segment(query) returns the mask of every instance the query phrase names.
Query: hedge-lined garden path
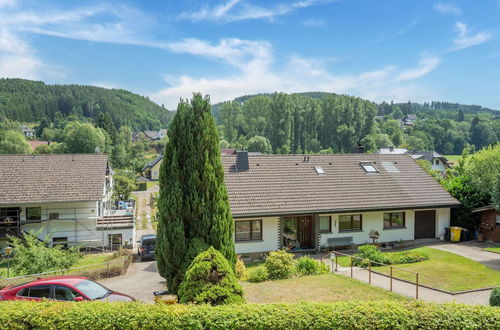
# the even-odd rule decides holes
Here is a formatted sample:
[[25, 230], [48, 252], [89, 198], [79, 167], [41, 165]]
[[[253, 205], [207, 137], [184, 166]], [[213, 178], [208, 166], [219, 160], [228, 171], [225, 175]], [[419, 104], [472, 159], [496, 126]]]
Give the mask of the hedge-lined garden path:
[[[444, 292], [423, 287], [419, 287], [419, 299], [428, 302], [437, 302], [441, 303], [446, 302], [452, 302], [479, 305], [489, 305], [489, 298], [492, 290], [485, 290], [452, 295]], [[397, 279], [393, 279], [392, 286], [394, 293], [414, 298], [416, 292], [415, 285]], [[371, 284], [389, 291], [390, 289], [390, 281], [389, 277], [373, 273], [372, 272]], [[369, 272], [365, 269], [354, 267], [353, 270], [353, 278], [368, 283], [369, 281]], [[350, 267], [339, 267], [337, 272], [335, 273], [350, 277]], [[467, 276], [467, 274], [463, 274], [463, 276]]]

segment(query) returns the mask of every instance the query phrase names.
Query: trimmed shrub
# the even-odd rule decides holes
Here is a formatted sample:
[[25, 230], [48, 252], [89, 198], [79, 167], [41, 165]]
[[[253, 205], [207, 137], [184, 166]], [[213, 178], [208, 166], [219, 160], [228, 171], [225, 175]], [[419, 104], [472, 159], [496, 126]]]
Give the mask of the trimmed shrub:
[[245, 277], [246, 273], [246, 267], [243, 261], [239, 258], [238, 258], [236, 263], [235, 266], [235, 276], [236, 274], [237, 278], [241, 278]]
[[315, 275], [324, 274], [329, 272], [328, 266], [322, 262], [318, 261], [315, 260], [307, 256], [305, 256], [298, 259], [296, 265], [296, 270], [298, 274], [303, 275]]
[[[375, 245], [367, 244], [368, 245], [358, 246], [358, 253], [354, 255], [360, 258], [368, 259], [375, 262], [386, 264], [390, 264], [391, 262], [390, 258], [386, 254], [381, 252]], [[367, 260], [363, 260], [355, 258], [353, 258], [353, 265], [363, 267], [368, 267], [369, 263]], [[371, 266], [379, 266], [378, 264], [374, 264]]]
[[493, 289], [491, 293], [489, 302], [491, 306], [495, 306], [500, 307], [500, 287], [497, 287]]
[[395, 264], [405, 264], [419, 262], [430, 259], [428, 258], [430, 257], [426, 254], [421, 252], [405, 252], [393, 258], [391, 258], [390, 263]]
[[269, 274], [266, 267], [264, 266], [260, 266], [253, 268], [250, 272], [248, 277], [248, 281], [253, 282], [261, 282], [265, 281], [269, 279]]
[[432, 304], [420, 302], [349, 302], [327, 303], [271, 304], [244, 304], [216, 306], [204, 305], [153, 305], [137, 303], [119, 303], [87, 302], [71, 303], [51, 302], [8, 301], [0, 303], [0, 329], [69, 329], [73, 330], [88, 329], [483, 329], [500, 329], [500, 308], [458, 304]]
[[293, 275], [294, 267], [294, 262], [292, 254], [288, 253], [284, 250], [270, 252], [268, 257], [266, 259], [264, 264], [269, 274], [269, 279], [284, 279], [289, 278]]
[[191, 265], [188, 269], [183, 280], [180, 285], [178, 293], [180, 303], [186, 303], [190, 302], [197, 303], [207, 303], [213, 305], [244, 302], [242, 288], [237, 282], [236, 278], [232, 269], [225, 257], [218, 251], [212, 247], [207, 250], [199, 254], [193, 261]]

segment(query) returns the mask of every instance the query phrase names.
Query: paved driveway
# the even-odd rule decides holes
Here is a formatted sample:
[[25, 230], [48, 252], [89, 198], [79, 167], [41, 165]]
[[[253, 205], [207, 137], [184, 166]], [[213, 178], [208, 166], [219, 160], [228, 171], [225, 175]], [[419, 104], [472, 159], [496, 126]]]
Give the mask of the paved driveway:
[[126, 275], [124, 275], [99, 281], [100, 283], [113, 290], [127, 294], [139, 300], [149, 303], [153, 303], [153, 292], [158, 291], [166, 290], [165, 280], [159, 275], [155, 261], [149, 261], [147, 262], [133, 262]]
[[456, 243], [444, 244], [440, 245], [432, 246], [433, 248], [445, 251], [454, 253], [475, 261], [499, 271], [500, 271], [500, 254], [482, 250], [486, 247], [493, 246], [500, 246], [498, 245], [492, 245], [492, 243], [482, 243], [475, 241], [466, 241], [468, 242]]

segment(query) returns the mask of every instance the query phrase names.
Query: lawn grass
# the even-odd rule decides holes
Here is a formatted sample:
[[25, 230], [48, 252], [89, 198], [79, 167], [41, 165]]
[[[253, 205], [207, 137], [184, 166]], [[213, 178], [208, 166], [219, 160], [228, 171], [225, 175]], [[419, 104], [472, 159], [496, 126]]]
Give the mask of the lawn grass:
[[[108, 261], [111, 255], [111, 253], [100, 253], [98, 254], [91, 254], [85, 255], [81, 258], [73, 265], [72, 264], [71, 268], [78, 267], [87, 266], [96, 264], [100, 264], [104, 263]], [[7, 262], [8, 261], [4, 260], [0, 263], [0, 277], [6, 277], [7, 275]], [[11, 261], [11, 268], [12, 266], [12, 259]], [[13, 276], [12, 274], [11, 272], [11, 276]]]
[[153, 181], [148, 181], [147, 184], [147, 189], [149, 190], [158, 185], [158, 182], [155, 181], [151, 182]]
[[[429, 260], [410, 264], [392, 265], [395, 267], [406, 269], [419, 273], [419, 282], [424, 285], [453, 292], [469, 290], [488, 287], [492, 287], [500, 285], [500, 272], [474, 261], [456, 254], [427, 247], [414, 249], [409, 251], [414, 252], [421, 252], [429, 255]], [[392, 274], [396, 277], [414, 282], [415, 280], [415, 275], [404, 271], [394, 270]], [[390, 266], [384, 266], [382, 267], [374, 267], [373, 270], [386, 274], [390, 273]], [[394, 253], [400, 254], [407, 251]]]
[[451, 161], [456, 164], [458, 164], [458, 162], [462, 159], [462, 155], [445, 155], [444, 157], [449, 161]]
[[241, 282], [244, 290], [244, 296], [247, 302], [252, 303], [291, 303], [304, 301], [313, 302], [359, 301], [380, 300], [394, 300], [398, 301], [410, 299], [404, 297], [344, 276], [335, 274], [326, 274], [322, 275], [315, 275], [291, 278], [283, 280], [267, 281], [259, 283]]
[[497, 248], [486, 248], [483, 250], [493, 252], [500, 253], [500, 247], [495, 247]]

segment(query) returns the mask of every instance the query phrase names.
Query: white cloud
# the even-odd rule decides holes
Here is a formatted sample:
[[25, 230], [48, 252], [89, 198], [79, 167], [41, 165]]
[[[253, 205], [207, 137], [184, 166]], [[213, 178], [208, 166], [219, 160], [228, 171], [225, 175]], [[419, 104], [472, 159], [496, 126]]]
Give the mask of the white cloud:
[[402, 70], [395, 66], [386, 66], [382, 68], [356, 74], [334, 74], [326, 66], [324, 60], [307, 58], [293, 55], [279, 62], [283, 64], [283, 69], [277, 71], [272, 67], [275, 61], [271, 45], [267, 42], [236, 39], [223, 39], [216, 45], [197, 39], [189, 39], [176, 44], [168, 45], [169, 49], [178, 53], [200, 56], [219, 61], [236, 68], [236, 73], [225, 76], [198, 76], [182, 75], [178, 76], [164, 75], [169, 87], [149, 94], [158, 103], [163, 103], [170, 108], [175, 108], [180, 98], [190, 98], [193, 92], [199, 92], [210, 95], [213, 103], [235, 98], [242, 95], [258, 93], [267, 93], [277, 91], [290, 92], [323, 91], [341, 93], [347, 93], [378, 101], [391, 99], [405, 101], [416, 98], [420, 95], [422, 100], [432, 92], [415, 84], [415, 80], [429, 73], [437, 67], [439, 59], [435, 57], [422, 58], [416, 68], [409, 68]]
[[307, 27], [322, 27], [326, 25], [326, 21], [325, 20], [317, 19], [311, 18], [313, 19], [309, 19], [302, 22], [302, 26], [303, 25]]
[[0, 12], [0, 26], [7, 27], [12, 30], [89, 41], [150, 46], [155, 46], [153, 42], [149, 41], [145, 32], [154, 22], [154, 18], [149, 16], [138, 10], [126, 6], [118, 5], [99, 4], [92, 6], [81, 7], [69, 10], [62, 10], [51, 8], [38, 9], [37, 11], [23, 10], [12, 10]]
[[397, 78], [398, 81], [402, 81], [413, 80], [421, 77], [427, 74], [435, 69], [438, 65], [441, 60], [437, 57], [427, 57], [420, 60], [419, 65], [417, 68], [406, 70], [400, 73]]
[[434, 9], [444, 14], [449, 14], [457, 16], [460, 16], [461, 14], [461, 9], [458, 7], [454, 5], [447, 3], [437, 3], [433, 5]]
[[483, 31], [471, 35], [468, 31], [467, 25], [461, 22], [457, 22], [455, 27], [459, 34], [454, 40], [455, 50], [463, 49], [466, 48], [481, 44], [490, 40], [492, 36], [489, 32]]
[[226, 3], [212, 7], [206, 5], [197, 11], [193, 12], [184, 12], [179, 15], [179, 19], [186, 19], [195, 22], [203, 20], [221, 22], [230, 22], [255, 19], [267, 19], [271, 20], [276, 17], [285, 15], [295, 10], [308, 7], [330, 3], [337, 0], [303, 0], [286, 2], [267, 8], [250, 4], [240, 0], [229, 0]]
[[10, 7], [14, 7], [17, 3], [17, 0], [0, 0], [0, 8]]
[[6, 29], [0, 28], [0, 77], [11, 77], [31, 79], [37, 79], [44, 67], [41, 61], [35, 56], [35, 52], [23, 41]]

